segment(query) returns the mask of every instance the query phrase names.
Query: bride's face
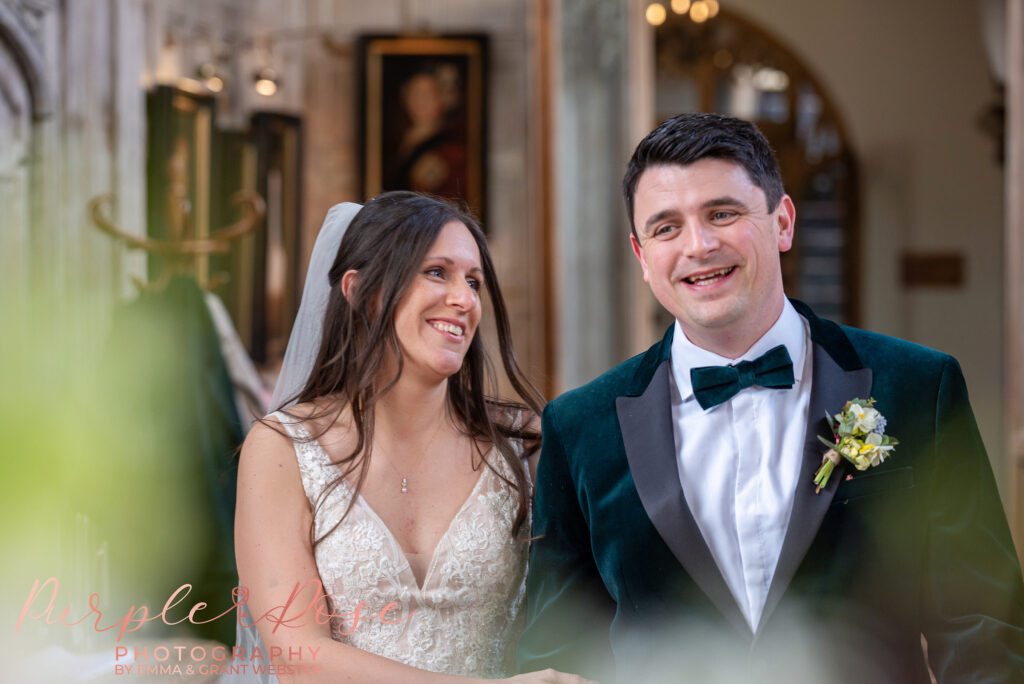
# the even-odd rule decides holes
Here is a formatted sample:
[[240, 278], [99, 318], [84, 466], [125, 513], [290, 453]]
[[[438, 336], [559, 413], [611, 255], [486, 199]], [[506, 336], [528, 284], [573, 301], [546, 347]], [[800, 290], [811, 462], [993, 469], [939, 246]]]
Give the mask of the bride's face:
[[480, 293], [484, 284], [479, 250], [471, 233], [462, 223], [453, 221], [445, 225], [431, 246], [395, 311], [395, 328], [405, 361], [403, 374], [411, 373], [430, 381], [440, 381], [458, 372], [478, 326], [481, 315]]

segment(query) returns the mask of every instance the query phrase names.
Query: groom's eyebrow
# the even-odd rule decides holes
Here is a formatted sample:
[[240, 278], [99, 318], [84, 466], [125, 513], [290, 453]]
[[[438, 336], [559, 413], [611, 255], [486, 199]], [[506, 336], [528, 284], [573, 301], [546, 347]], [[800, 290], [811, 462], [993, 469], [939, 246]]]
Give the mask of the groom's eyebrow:
[[723, 206], [729, 206], [744, 210], [748, 209], [747, 205], [742, 201], [732, 196], [723, 196], [711, 199], [705, 202], [701, 206], [702, 209], [708, 209]]
[[656, 213], [648, 218], [644, 224], [643, 228], [645, 234], [648, 234], [655, 224], [665, 219], [679, 217], [679, 212], [675, 209], [665, 209]]

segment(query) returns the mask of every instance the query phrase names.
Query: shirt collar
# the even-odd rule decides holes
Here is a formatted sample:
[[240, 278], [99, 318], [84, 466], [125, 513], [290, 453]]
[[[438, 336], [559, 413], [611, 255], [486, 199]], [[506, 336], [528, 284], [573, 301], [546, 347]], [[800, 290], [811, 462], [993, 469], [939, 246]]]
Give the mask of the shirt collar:
[[722, 366], [755, 359], [779, 344], [785, 346], [792, 360], [795, 383], [799, 383], [803, 375], [808, 336], [808, 329], [804, 320], [786, 298], [782, 312], [771, 328], [742, 355], [735, 359], [730, 359], [701, 348], [692, 343], [686, 336], [678, 320], [676, 321], [671, 350], [671, 364], [672, 374], [679, 397], [684, 402], [694, 398], [690, 373], [692, 368], [707, 366]]

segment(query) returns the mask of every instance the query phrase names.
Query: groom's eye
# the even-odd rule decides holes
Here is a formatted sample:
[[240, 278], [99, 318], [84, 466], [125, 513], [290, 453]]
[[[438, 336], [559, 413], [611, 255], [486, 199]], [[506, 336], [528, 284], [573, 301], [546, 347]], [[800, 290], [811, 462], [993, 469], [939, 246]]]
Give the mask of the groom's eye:
[[712, 212], [711, 217], [711, 221], [718, 224], [727, 223], [739, 216], [737, 212], [733, 210], [728, 210], [722, 209]]
[[673, 234], [678, 228], [678, 226], [671, 224], [665, 224], [655, 228], [650, 235], [656, 238], [665, 238]]

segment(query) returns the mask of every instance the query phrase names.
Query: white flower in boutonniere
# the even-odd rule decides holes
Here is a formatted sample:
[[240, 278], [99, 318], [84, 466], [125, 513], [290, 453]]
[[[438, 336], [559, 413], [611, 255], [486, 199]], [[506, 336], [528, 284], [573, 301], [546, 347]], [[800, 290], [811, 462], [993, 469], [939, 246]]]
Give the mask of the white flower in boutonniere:
[[853, 430], [864, 433], [871, 433], [875, 430], [881, 414], [875, 409], [865, 405], [850, 403], [847, 409], [853, 420]]
[[838, 465], [840, 458], [845, 458], [861, 471], [880, 464], [888, 457], [899, 442], [895, 438], [885, 434], [886, 420], [882, 414], [873, 407], [875, 402], [872, 397], [867, 400], [853, 399], [847, 402], [840, 413], [826, 416], [833, 433], [832, 442], [819, 435], [819, 440], [828, 447], [814, 479], [817, 494], [826, 485], [834, 469]]

